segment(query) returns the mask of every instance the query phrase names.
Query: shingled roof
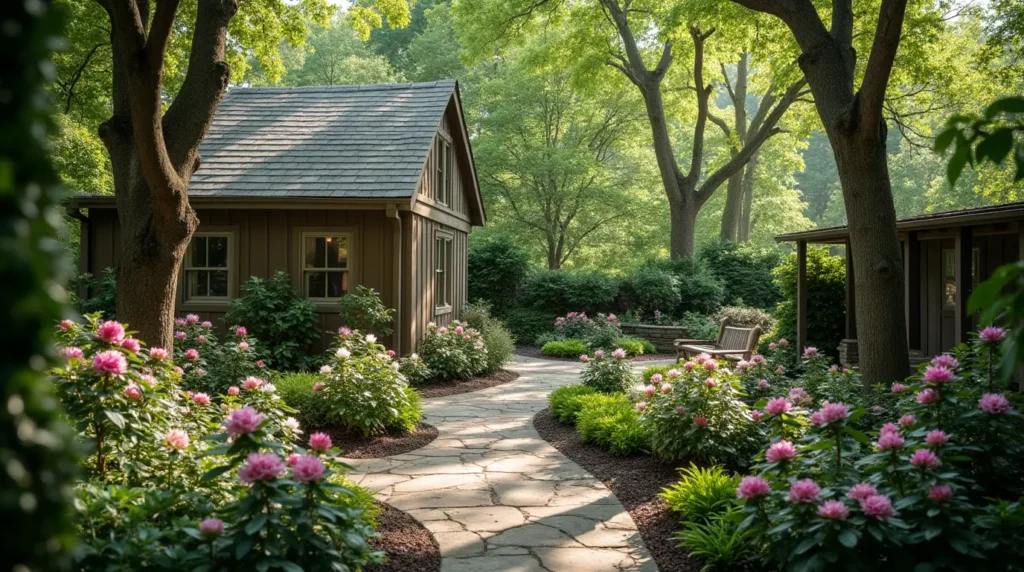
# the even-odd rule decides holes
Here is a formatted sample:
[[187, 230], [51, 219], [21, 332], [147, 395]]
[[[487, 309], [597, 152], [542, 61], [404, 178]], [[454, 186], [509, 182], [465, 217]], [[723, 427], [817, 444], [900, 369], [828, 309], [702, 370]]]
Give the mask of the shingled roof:
[[389, 198], [412, 197], [440, 122], [457, 86], [453, 79], [426, 83], [292, 88], [231, 88], [219, 106], [210, 130], [200, 148], [202, 163], [192, 178], [189, 195], [195, 197], [262, 197]]

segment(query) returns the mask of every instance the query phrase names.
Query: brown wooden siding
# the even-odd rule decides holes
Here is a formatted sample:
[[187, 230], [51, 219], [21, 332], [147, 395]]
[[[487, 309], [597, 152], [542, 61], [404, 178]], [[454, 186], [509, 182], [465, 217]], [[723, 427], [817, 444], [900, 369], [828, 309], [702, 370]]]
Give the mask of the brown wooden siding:
[[[403, 279], [403, 289], [408, 289], [411, 295], [406, 311], [409, 337], [404, 341], [403, 346], [407, 352], [415, 349], [426, 330], [427, 324], [432, 321], [442, 325], [459, 318], [467, 297], [467, 272], [466, 268], [468, 240], [467, 233], [418, 215], [412, 214], [407, 229], [407, 243], [406, 252], [412, 253], [408, 266], [408, 280]], [[435, 237], [438, 231], [450, 234], [453, 238], [453, 260], [452, 269], [454, 281], [452, 307], [452, 312], [438, 313], [435, 302]]]
[[[453, 168], [448, 176], [452, 177], [453, 189], [452, 204], [447, 206], [442, 205], [432, 199], [435, 178], [434, 177], [436, 166], [435, 156], [432, 148], [418, 185], [418, 200], [455, 215], [469, 222], [469, 206], [465, 192], [463, 168]], [[454, 124], [450, 116], [454, 108], [450, 106], [442, 122], [439, 130], [452, 140]], [[456, 151], [456, 145], [453, 141], [452, 151], [456, 158], [460, 155]]]

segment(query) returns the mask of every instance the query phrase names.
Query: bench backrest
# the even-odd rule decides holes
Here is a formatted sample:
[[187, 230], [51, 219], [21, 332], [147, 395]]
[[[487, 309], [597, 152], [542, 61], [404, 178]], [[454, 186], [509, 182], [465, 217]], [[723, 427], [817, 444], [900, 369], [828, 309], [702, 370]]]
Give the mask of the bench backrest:
[[721, 349], [734, 350], [747, 350], [753, 328], [724, 327], [723, 330], [720, 343]]

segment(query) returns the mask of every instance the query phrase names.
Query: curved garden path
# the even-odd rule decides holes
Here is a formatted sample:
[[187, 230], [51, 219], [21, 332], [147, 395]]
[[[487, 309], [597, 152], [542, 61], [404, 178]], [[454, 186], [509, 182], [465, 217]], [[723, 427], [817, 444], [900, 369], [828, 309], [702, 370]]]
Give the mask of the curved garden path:
[[346, 460], [354, 469], [351, 478], [377, 493], [377, 498], [413, 515], [433, 533], [441, 548], [442, 572], [531, 572], [657, 570], [632, 519], [614, 495], [600, 482], [539, 437], [532, 424], [533, 414], [547, 406], [546, 397], [552, 389], [578, 380], [579, 364], [519, 357], [511, 367], [522, 375], [517, 381], [475, 392], [424, 400], [425, 421], [439, 429], [439, 437], [427, 446], [405, 454], [376, 459]]

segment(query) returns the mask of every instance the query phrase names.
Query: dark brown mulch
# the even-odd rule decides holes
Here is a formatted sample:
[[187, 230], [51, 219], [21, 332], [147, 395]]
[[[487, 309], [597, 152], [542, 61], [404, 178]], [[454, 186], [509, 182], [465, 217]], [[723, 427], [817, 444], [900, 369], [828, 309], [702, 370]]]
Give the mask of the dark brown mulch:
[[385, 503], [376, 503], [381, 510], [377, 518], [379, 538], [371, 539], [370, 543], [374, 549], [386, 552], [386, 562], [379, 565], [370, 565], [365, 568], [366, 572], [439, 572], [441, 564], [439, 545], [427, 529], [410, 515]]
[[420, 423], [414, 431], [405, 433], [393, 433], [365, 436], [361, 433], [350, 431], [340, 427], [330, 427], [320, 428], [315, 431], [327, 433], [331, 438], [333, 445], [341, 449], [341, 456], [353, 459], [361, 459], [376, 458], [406, 453], [421, 448], [436, 439], [439, 431], [431, 425]]
[[[548, 356], [541, 353], [541, 349], [535, 346], [521, 345], [517, 345], [515, 353], [520, 356], [557, 361], [578, 361], [578, 357], [562, 357]], [[654, 354], [647, 354], [631, 357], [629, 361], [636, 362], [653, 361], [657, 360], [676, 359], [675, 354], [667, 353], [658, 353]]]
[[465, 380], [454, 380], [428, 383], [415, 386], [425, 398], [441, 397], [476, 391], [499, 385], [513, 381], [519, 377], [519, 373], [502, 369], [488, 375], [476, 377]]
[[533, 423], [541, 437], [608, 486], [630, 514], [637, 526], [645, 544], [660, 570], [679, 572], [700, 570], [702, 563], [677, 547], [672, 537], [679, 528], [679, 519], [658, 495], [662, 488], [676, 482], [679, 478], [676, 466], [664, 463], [652, 456], [618, 457], [599, 447], [581, 442], [573, 426], [560, 424], [550, 416], [548, 409], [543, 409], [534, 416]]

